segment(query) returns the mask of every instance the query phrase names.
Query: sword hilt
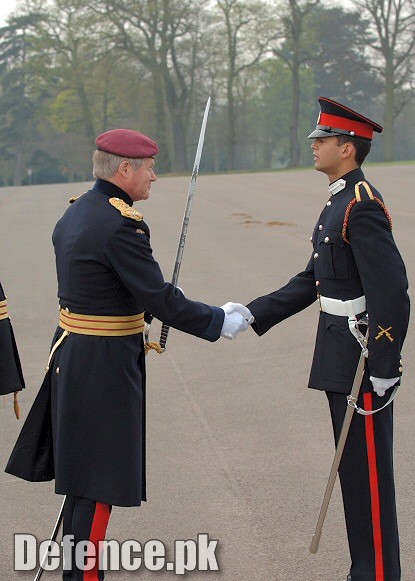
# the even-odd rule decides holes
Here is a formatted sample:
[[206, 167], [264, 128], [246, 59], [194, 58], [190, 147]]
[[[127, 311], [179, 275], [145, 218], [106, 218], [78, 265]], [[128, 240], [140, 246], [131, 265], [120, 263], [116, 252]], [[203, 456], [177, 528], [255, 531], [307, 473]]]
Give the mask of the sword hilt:
[[163, 323], [161, 330], [159, 344], [160, 342], [160, 345], [163, 350], [164, 351], [166, 347], [167, 337], [169, 332], [170, 326], [166, 324]]

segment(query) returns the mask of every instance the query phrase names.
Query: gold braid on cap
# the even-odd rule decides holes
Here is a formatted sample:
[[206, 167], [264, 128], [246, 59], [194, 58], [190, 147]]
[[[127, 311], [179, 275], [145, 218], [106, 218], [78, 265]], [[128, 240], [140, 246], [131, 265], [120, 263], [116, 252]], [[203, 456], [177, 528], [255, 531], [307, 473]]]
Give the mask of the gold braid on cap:
[[369, 199], [374, 201], [378, 203], [384, 212], [387, 218], [389, 226], [392, 231], [392, 219], [390, 214], [388, 210], [385, 205], [378, 197], [374, 196], [369, 185], [365, 182], [360, 181], [355, 186], [355, 197], [348, 205], [345, 214], [342, 231], [342, 239], [347, 243], [351, 243], [347, 236], [347, 229], [351, 211], [354, 205], [362, 200], [360, 190], [361, 184], [365, 189], [368, 195]]

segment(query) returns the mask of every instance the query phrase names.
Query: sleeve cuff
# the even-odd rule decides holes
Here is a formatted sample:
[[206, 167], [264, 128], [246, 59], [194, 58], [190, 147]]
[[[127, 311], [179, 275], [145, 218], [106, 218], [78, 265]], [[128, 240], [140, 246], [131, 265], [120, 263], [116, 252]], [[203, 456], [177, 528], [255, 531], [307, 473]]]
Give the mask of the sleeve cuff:
[[212, 306], [212, 315], [210, 323], [201, 337], [203, 339], [213, 342], [219, 339], [224, 320], [225, 314], [222, 308], [214, 306]]

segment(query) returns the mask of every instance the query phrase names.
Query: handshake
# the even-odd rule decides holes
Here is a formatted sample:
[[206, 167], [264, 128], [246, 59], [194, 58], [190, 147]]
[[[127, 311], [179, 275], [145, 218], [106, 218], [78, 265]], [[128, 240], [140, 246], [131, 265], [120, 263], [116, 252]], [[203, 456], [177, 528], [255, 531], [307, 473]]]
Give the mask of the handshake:
[[221, 332], [221, 336], [227, 339], [233, 340], [242, 331], [246, 331], [249, 325], [254, 322], [254, 318], [250, 310], [243, 305], [238, 303], [229, 302], [221, 307], [225, 313], [225, 316]]

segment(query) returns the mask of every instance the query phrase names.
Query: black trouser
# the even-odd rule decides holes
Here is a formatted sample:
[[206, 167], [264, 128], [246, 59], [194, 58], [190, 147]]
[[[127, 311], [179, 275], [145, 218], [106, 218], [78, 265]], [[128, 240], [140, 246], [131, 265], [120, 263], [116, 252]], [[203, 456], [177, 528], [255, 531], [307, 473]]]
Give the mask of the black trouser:
[[[371, 416], [365, 416], [354, 413], [339, 470], [350, 552], [352, 564], [350, 570], [352, 581], [400, 581], [401, 577], [393, 469], [393, 403], [383, 410]], [[336, 445], [339, 438], [347, 405], [346, 394], [327, 392], [333, 426]], [[358, 406], [366, 410], [378, 408], [385, 404], [389, 395], [390, 389], [382, 399], [375, 393], [366, 393], [359, 395]]]
[[[69, 550], [71, 554], [71, 570], [63, 571], [63, 581], [102, 581], [104, 578], [104, 572], [99, 570], [99, 557], [98, 542], [104, 540], [112, 506], [110, 505], [79, 497], [71, 496], [67, 496], [64, 507], [63, 518], [63, 536], [73, 535], [73, 547], [66, 551], [64, 546], [65, 561], [69, 559]], [[76, 567], [75, 552], [75, 545], [81, 541], [90, 541], [95, 544], [97, 558], [95, 562], [95, 566], [89, 571], [85, 571], [80, 567]]]

